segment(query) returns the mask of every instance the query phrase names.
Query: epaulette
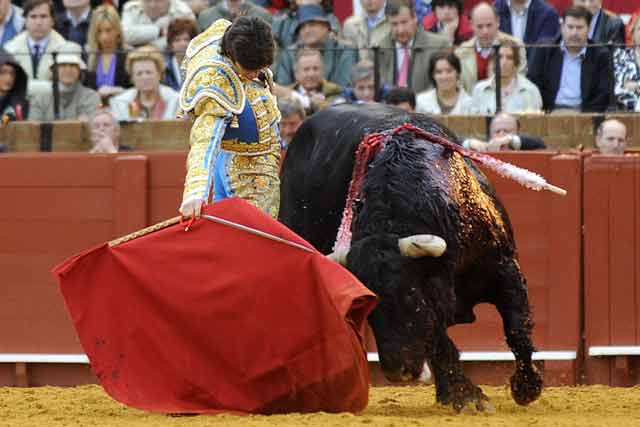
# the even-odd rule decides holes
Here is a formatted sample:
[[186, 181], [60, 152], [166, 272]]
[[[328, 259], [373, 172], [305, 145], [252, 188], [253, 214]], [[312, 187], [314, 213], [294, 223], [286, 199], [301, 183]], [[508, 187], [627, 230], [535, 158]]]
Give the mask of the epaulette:
[[219, 53], [219, 47], [220, 41], [226, 30], [231, 24], [228, 20], [220, 19], [213, 23], [210, 27], [191, 41], [187, 49], [183, 66], [185, 77], [180, 93], [180, 108], [185, 113], [192, 111], [200, 100], [207, 98], [214, 100], [226, 110], [235, 114], [240, 114], [244, 109], [246, 97], [242, 81], [233, 68]]

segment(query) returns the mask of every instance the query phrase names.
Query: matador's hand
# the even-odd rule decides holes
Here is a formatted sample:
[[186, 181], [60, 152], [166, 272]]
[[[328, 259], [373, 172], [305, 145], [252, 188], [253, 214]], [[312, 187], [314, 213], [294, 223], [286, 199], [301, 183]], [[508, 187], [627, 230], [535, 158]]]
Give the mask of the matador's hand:
[[202, 200], [193, 200], [180, 206], [179, 211], [183, 217], [188, 218], [200, 218], [201, 214], [201, 210], [203, 205], [204, 204]]

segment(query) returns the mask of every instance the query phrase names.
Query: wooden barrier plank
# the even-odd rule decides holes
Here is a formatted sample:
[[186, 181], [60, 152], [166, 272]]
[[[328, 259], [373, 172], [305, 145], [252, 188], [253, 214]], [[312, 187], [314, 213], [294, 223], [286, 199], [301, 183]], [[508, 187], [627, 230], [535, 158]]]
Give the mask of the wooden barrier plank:
[[9, 126], [10, 130], [8, 135], [8, 147], [11, 152], [36, 152], [40, 151], [40, 124], [37, 122], [12, 122]]
[[558, 155], [551, 159], [551, 173], [546, 177], [550, 182], [566, 190], [568, 194], [564, 197], [547, 192], [550, 200], [549, 222], [550, 226], [549, 276], [549, 327], [548, 331], [549, 346], [544, 350], [566, 350], [579, 348], [581, 341], [581, 311], [582, 307], [581, 292], [581, 258], [582, 252], [581, 225], [582, 193], [582, 158], [575, 155]]
[[607, 160], [596, 155], [585, 160], [584, 171], [585, 186], [583, 199], [584, 231], [585, 239], [584, 262], [584, 292], [586, 345], [610, 345], [610, 316], [609, 309], [610, 305], [609, 290], [609, 219], [609, 172]]
[[113, 231], [116, 236], [122, 236], [143, 228], [147, 225], [147, 206], [148, 186], [147, 157], [140, 155], [118, 156], [114, 162], [114, 174], [112, 212], [112, 216], [114, 220], [114, 229]]
[[609, 240], [610, 244], [609, 261], [609, 282], [611, 322], [611, 343], [617, 345], [635, 345], [637, 313], [638, 308], [635, 304], [634, 273], [635, 265], [638, 261], [634, 252], [635, 243], [630, 237], [634, 235], [634, 175], [635, 169], [633, 159], [619, 156], [609, 159], [609, 214]]
[[[49, 220], [54, 221], [77, 220], [103, 221], [112, 219], [111, 203], [112, 190], [108, 188], [92, 188], [36, 187], [24, 188], [0, 188], [0, 200], [3, 200], [3, 219], [8, 220], [24, 221], [29, 220]], [[56, 197], [51, 197], [53, 193]]]
[[30, 187], [59, 187], [63, 188], [84, 187], [111, 187], [113, 179], [112, 162], [115, 155], [95, 155], [89, 156], [83, 153], [56, 154], [38, 153], [31, 154], [9, 154], [0, 156], [0, 174], [4, 177], [11, 177], [11, 188]]
[[53, 127], [52, 138], [52, 151], [57, 152], [87, 152], [91, 149], [90, 136], [87, 123], [81, 121], [57, 121]]

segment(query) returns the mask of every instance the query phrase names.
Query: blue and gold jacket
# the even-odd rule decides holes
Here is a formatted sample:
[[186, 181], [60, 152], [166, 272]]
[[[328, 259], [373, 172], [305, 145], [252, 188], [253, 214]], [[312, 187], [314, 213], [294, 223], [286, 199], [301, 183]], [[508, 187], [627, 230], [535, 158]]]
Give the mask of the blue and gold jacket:
[[182, 68], [185, 73], [185, 79], [180, 92], [180, 115], [190, 117], [193, 121], [190, 137], [191, 148], [187, 161], [187, 174], [182, 204], [195, 200], [208, 201], [213, 181], [213, 171], [218, 153], [221, 150], [248, 156], [272, 153], [279, 157], [279, 127], [280, 116], [275, 96], [271, 93], [272, 75], [270, 70], [265, 70], [265, 83], [255, 80], [248, 80], [238, 75], [229, 59], [221, 55], [219, 51], [220, 43], [226, 29], [232, 23], [221, 18], [215, 22], [205, 31], [193, 39], [188, 46]]

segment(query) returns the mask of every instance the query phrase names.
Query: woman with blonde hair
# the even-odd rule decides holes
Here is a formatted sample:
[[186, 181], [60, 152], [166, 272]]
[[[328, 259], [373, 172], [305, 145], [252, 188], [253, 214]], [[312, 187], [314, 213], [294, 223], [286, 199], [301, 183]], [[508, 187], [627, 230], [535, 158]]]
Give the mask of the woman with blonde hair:
[[111, 109], [119, 120], [139, 120], [143, 119], [158, 120], [174, 119], [178, 109], [178, 93], [169, 87], [161, 84], [165, 67], [162, 53], [155, 47], [149, 45], [138, 48], [129, 53], [126, 62], [126, 69], [135, 87], [125, 90], [120, 94], [110, 99]]
[[126, 88], [132, 86], [125, 68], [126, 55], [120, 18], [116, 9], [107, 3], [98, 7], [93, 11], [88, 33], [88, 73], [84, 84], [91, 88], [96, 89], [103, 99], [103, 101], [112, 96], [120, 93]]

